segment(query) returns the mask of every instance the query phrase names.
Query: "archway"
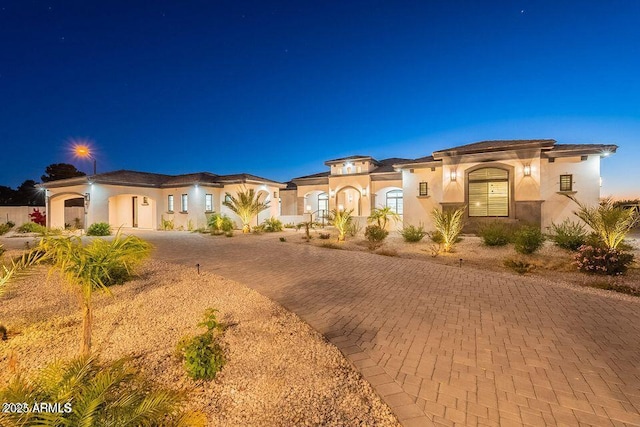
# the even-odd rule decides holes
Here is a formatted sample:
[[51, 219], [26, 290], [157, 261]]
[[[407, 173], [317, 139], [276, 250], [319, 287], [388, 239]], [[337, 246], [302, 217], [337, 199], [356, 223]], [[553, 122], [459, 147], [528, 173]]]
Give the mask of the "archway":
[[50, 228], [84, 228], [86, 224], [86, 195], [74, 192], [67, 192], [53, 195], [50, 197], [47, 215], [48, 215], [48, 223]]
[[349, 210], [353, 210], [352, 216], [360, 216], [361, 212], [361, 194], [359, 190], [354, 187], [350, 186], [346, 186], [338, 190], [336, 194], [336, 201], [338, 209]]

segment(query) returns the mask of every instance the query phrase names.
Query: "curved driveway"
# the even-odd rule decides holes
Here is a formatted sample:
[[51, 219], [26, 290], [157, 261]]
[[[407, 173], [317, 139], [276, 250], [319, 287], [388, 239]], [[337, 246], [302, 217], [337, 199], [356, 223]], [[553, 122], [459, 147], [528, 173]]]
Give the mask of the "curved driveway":
[[[178, 232], [137, 232], [155, 245], [157, 258], [194, 267], [197, 262], [204, 269], [246, 284], [291, 310], [323, 334], [348, 357], [385, 400], [405, 426], [440, 425], [594, 425], [599, 426], [640, 425], [640, 300], [626, 301], [520, 277], [445, 266], [423, 261], [387, 257], [360, 252], [349, 252], [278, 241], [279, 235], [214, 237]], [[285, 234], [290, 241], [299, 239], [300, 234]]]

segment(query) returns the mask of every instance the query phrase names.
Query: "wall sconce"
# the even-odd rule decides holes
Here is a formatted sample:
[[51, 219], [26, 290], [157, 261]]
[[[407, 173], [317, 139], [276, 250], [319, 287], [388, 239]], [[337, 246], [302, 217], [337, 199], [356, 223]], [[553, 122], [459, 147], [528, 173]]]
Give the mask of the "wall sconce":
[[85, 193], [84, 197], [86, 202], [89, 202], [90, 200], [90, 193]]
[[361, 192], [362, 196], [365, 197], [367, 196], [367, 189], [365, 188], [363, 188]]
[[277, 199], [278, 197], [278, 192], [276, 191], [274, 191], [273, 194], [274, 199]]
[[344, 211], [344, 206], [345, 205], [341, 204], [339, 205], [338, 206], [338, 210], [340, 211]]
[[334, 190], [330, 190], [330, 197], [333, 198], [335, 197], [335, 192]]
[[450, 180], [452, 181], [456, 181], [457, 179], [457, 172], [455, 170], [451, 170], [450, 173]]
[[307, 212], [311, 212], [311, 205], [307, 205], [306, 208]]
[[530, 176], [531, 174], [531, 166], [529, 165], [525, 165], [523, 169], [523, 175], [526, 176]]

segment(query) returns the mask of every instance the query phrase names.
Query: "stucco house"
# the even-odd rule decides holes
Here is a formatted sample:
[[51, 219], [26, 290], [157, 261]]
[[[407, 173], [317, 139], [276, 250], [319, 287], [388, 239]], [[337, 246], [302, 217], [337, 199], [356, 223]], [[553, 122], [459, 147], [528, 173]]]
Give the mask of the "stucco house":
[[574, 218], [575, 203], [565, 196], [570, 195], [587, 204], [597, 204], [600, 197], [600, 160], [616, 151], [617, 146], [604, 144], [559, 144], [553, 139], [538, 140], [514, 140], [484, 141], [436, 151], [431, 155], [415, 159], [386, 159], [378, 161], [370, 156], [358, 155], [327, 161], [328, 171], [293, 179], [285, 190], [281, 191], [283, 215], [314, 215], [320, 218], [324, 211], [334, 209], [353, 209], [354, 215], [362, 220], [375, 208], [388, 206], [402, 217], [402, 225], [423, 225], [428, 229], [432, 228], [431, 212], [434, 208], [453, 209], [465, 206], [466, 230], [471, 231], [481, 223], [488, 221], [522, 222], [539, 225], [544, 228], [568, 217]]
[[285, 184], [248, 174], [218, 175], [206, 172], [180, 175], [169, 175], [123, 170], [50, 182], [41, 184], [47, 191], [46, 205], [48, 226], [53, 228], [64, 227], [65, 223], [71, 223], [70, 219], [65, 217], [64, 204], [65, 200], [80, 198], [85, 200], [85, 215], [84, 224], [89, 225], [98, 222], [107, 222], [113, 227], [157, 229], [161, 226], [162, 220], [173, 220], [175, 228], [198, 228], [206, 226], [206, 213], [219, 212], [229, 215], [239, 224], [241, 223], [234, 213], [222, 204], [226, 193], [234, 194], [241, 188], [254, 189], [258, 194], [262, 194], [261, 200], [270, 202], [270, 208], [262, 212], [257, 220], [261, 222], [270, 217], [279, 215], [279, 207], [277, 202], [280, 189], [285, 188]]
[[356, 155], [326, 161], [327, 171], [295, 178], [286, 184], [248, 174], [218, 175], [206, 172], [176, 176], [130, 171], [119, 171], [46, 183], [41, 185], [47, 190], [47, 212], [50, 227], [63, 227], [67, 220], [64, 215], [64, 201], [73, 198], [84, 198], [86, 217], [84, 223], [107, 222], [116, 227], [160, 228], [162, 219], [173, 220], [176, 228], [197, 228], [206, 226], [206, 214], [214, 211], [228, 214], [239, 224], [238, 218], [222, 204], [226, 192], [233, 194], [242, 187], [253, 188], [270, 202], [270, 208], [256, 217], [256, 225], [270, 217], [277, 217], [286, 223], [296, 223], [310, 219], [323, 221], [332, 209], [352, 210], [356, 220], [363, 224], [376, 207], [389, 207], [403, 219], [398, 226], [423, 224], [428, 230], [433, 228], [430, 214], [434, 208], [451, 209], [465, 207], [466, 230], [471, 231], [483, 222], [492, 221], [519, 222], [539, 225], [544, 229], [552, 223], [574, 217], [575, 204], [567, 195], [591, 205], [598, 203], [600, 196], [600, 160], [617, 151], [617, 146], [606, 144], [558, 144], [554, 139], [484, 141], [436, 151], [428, 156], [414, 159], [392, 158], [377, 160], [367, 155]]

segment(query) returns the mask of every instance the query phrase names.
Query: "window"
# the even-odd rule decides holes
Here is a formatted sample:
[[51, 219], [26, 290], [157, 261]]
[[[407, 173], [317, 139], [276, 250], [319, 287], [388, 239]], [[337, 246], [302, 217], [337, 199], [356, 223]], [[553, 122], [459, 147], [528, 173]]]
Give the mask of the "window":
[[426, 182], [420, 182], [419, 185], [419, 196], [428, 196], [428, 183]]
[[213, 198], [212, 194], [205, 194], [205, 211], [208, 212], [212, 212], [213, 210]]
[[174, 196], [172, 195], [168, 195], [167, 206], [168, 213], [169, 212], [173, 212], [174, 210]]
[[329, 209], [328, 210], [329, 204], [329, 197], [327, 193], [320, 193], [318, 196], [318, 211], [319, 209], [318, 215], [320, 218], [325, 217], [325, 219], [328, 215]]
[[399, 215], [403, 215], [403, 195], [402, 190], [392, 190], [386, 193], [386, 206], [391, 208], [392, 211]]
[[570, 174], [566, 175], [560, 175], [560, 191], [572, 191], [572, 176], [573, 175]]
[[181, 212], [187, 212], [188, 210], [188, 195], [186, 194], [182, 194], [181, 199]]
[[469, 173], [468, 180], [468, 195], [469, 217], [509, 217], [509, 174], [507, 170], [495, 168], [483, 168]]

